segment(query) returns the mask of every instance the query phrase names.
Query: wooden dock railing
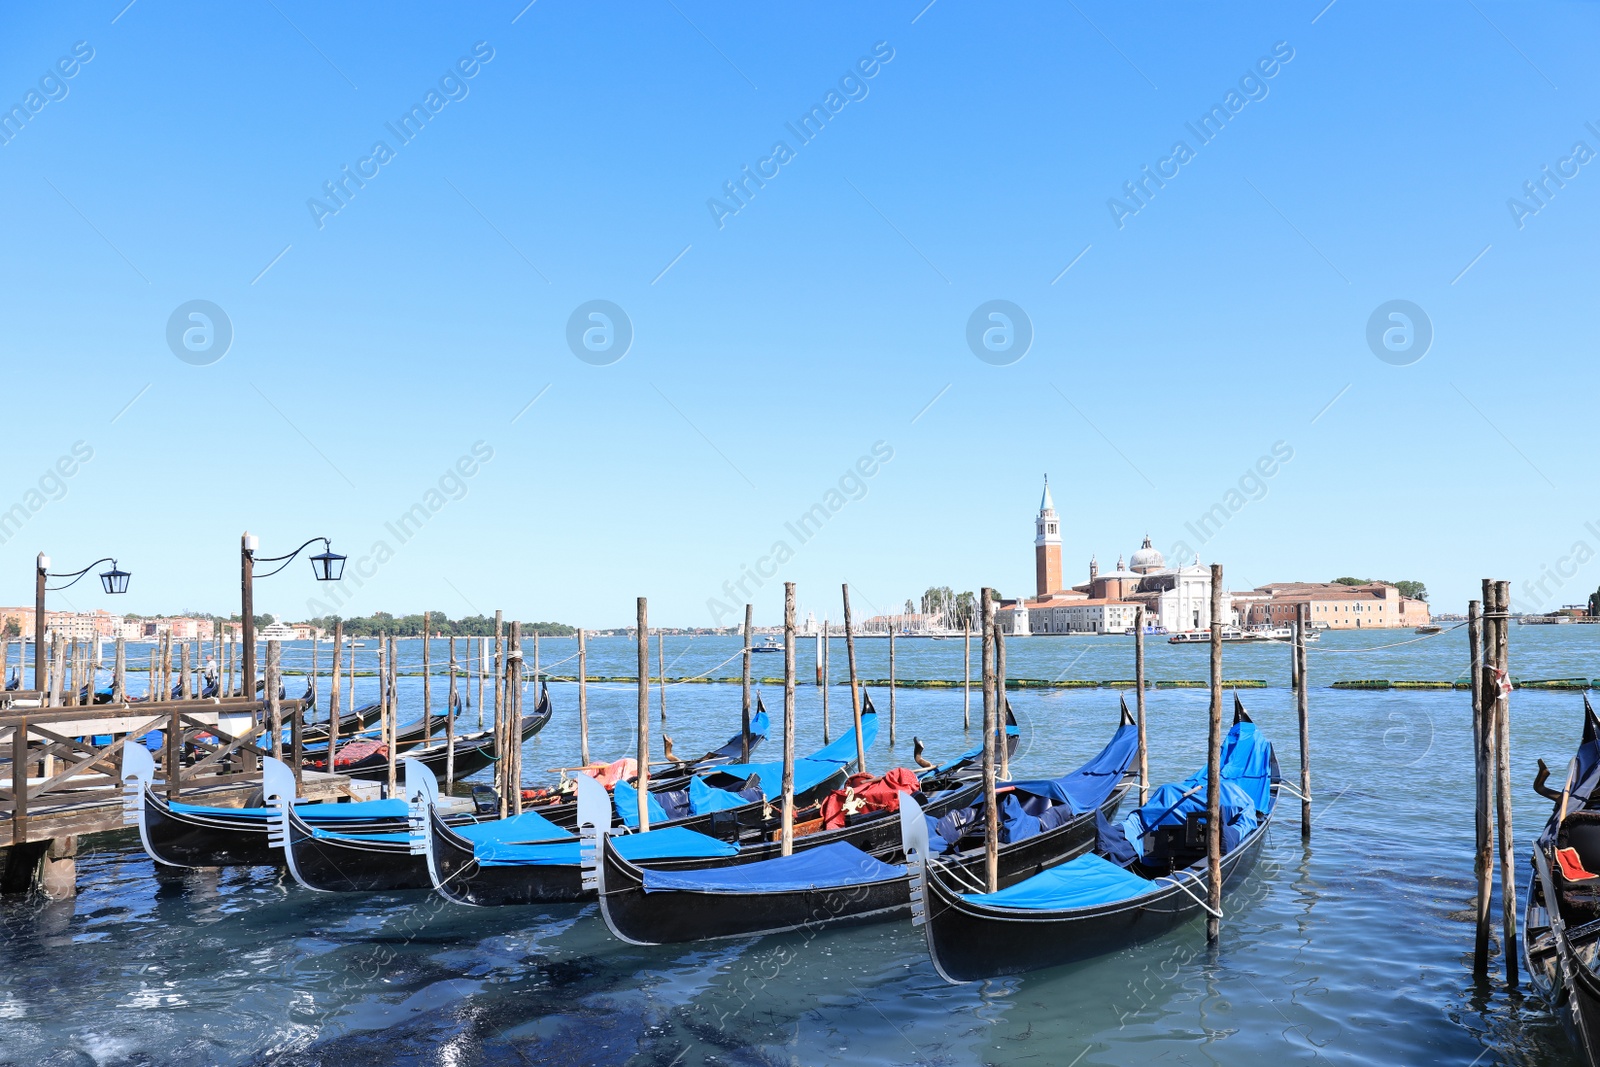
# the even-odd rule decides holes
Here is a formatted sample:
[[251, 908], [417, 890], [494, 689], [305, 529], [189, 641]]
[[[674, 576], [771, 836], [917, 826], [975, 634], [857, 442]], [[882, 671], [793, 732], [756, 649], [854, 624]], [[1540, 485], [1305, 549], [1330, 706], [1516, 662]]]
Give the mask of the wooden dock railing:
[[[257, 776], [260, 757], [272, 754], [271, 737], [257, 743], [272, 727], [271, 702], [240, 697], [178, 700], [69, 707], [37, 706], [39, 693], [13, 691], [0, 695], [10, 707], [0, 708], [0, 840], [19, 845], [29, 841], [29, 817], [104, 804], [120, 799], [122, 748], [158, 731], [163, 735], [160, 751], [153, 753], [167, 798], [176, 800], [186, 790], [240, 784]], [[284, 699], [276, 705], [290, 732], [293, 751], [300, 752], [305, 701]]]

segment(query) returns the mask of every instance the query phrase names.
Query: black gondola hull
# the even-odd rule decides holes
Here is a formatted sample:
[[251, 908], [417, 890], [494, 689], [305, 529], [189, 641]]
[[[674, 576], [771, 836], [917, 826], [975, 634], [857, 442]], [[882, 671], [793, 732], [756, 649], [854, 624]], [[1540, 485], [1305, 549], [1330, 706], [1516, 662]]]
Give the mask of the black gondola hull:
[[[634, 944], [663, 944], [814, 929], [835, 924], [884, 920], [910, 914], [910, 879], [904, 876], [830, 888], [758, 893], [720, 893], [687, 891], [645, 892], [643, 870], [607, 847], [602, 849], [604, 895], [600, 903], [607, 925], [618, 938]], [[1031, 838], [1001, 848], [1001, 884], [1012, 885], [1041, 869], [1080, 855], [1094, 844], [1097, 813], [1113, 817], [1129, 787], [1121, 783], [1097, 812], [1088, 812]], [[843, 840], [887, 863], [903, 863], [899, 815], [889, 815], [866, 825], [801, 838], [801, 849]], [[933, 819], [970, 802], [980, 785], [976, 785], [923, 812]], [[739, 863], [769, 859], [780, 853], [777, 842], [742, 851]], [[983, 870], [984, 856], [965, 854], [955, 864], [969, 872]], [[730, 865], [726, 860], [693, 864], [701, 868]]]
[[[434, 872], [432, 882], [441, 894], [458, 903], [482, 906], [570, 903], [595, 900], [595, 890], [581, 888], [581, 869], [576, 865], [486, 865], [477, 863], [470, 842], [448, 831], [434, 812], [431, 819]], [[757, 801], [732, 809], [695, 816], [663, 824], [655, 828], [682, 827], [726, 841], [736, 841], [761, 832], [765, 825], [763, 817], [764, 802]], [[566, 829], [576, 824], [576, 804], [569, 807]], [[818, 788], [831, 788], [843, 779], [843, 773]]]
[[[458, 781], [487, 767], [495, 761], [491, 731], [456, 738], [455, 742], [454, 777]], [[445, 778], [449, 765], [449, 750], [439, 738], [431, 742], [397, 753], [397, 760], [410, 759], [419, 762], [441, 780]], [[388, 776], [388, 755], [374, 755], [349, 765], [338, 767], [337, 772], [355, 778], [371, 781], [386, 781]], [[537, 712], [523, 717], [521, 737], [525, 742], [542, 730], [552, 717], [547, 699]]]
[[148, 854], [159, 863], [187, 867], [261, 866], [282, 865], [282, 851], [269, 845], [266, 824], [259, 820], [232, 819], [225, 816], [200, 815], [174, 811], [160, 798], [147, 789], [142, 791], [141, 839]]
[[[1552, 919], [1546, 910], [1546, 885], [1536, 864], [1530, 879], [1522, 932], [1524, 963], [1531, 983], [1558, 1018], [1577, 1051], [1579, 1060], [1590, 1067], [1600, 1067], [1600, 978], [1578, 955], [1568, 938], [1568, 929], [1563, 920], [1561, 937], [1557, 937], [1551, 926]], [[1582, 939], [1587, 943], [1597, 935], [1586, 931]], [[1552, 859], [1547, 850], [1542, 857], [1548, 865]], [[1536, 841], [1534, 849], [1544, 849], [1544, 845]]]
[[307, 888], [327, 892], [369, 892], [426, 889], [432, 885], [424, 857], [411, 854], [408, 842], [364, 841], [354, 837], [316, 837], [312, 828], [291, 811], [287, 818], [284, 850], [294, 879]]
[[[1202, 912], [1198, 900], [1207, 896], [1209, 882], [1202, 863], [1197, 878], [1184, 877], [1182, 889], [1168, 883], [1166, 889], [1127, 902], [1066, 912], [1032, 911], [987, 907], [962, 900], [963, 888], [932, 870], [926, 879], [924, 928], [935, 967], [948, 982], [967, 982], [1079, 962], [1158, 937]], [[1255, 830], [1222, 859], [1223, 889], [1239, 883], [1254, 869], [1271, 819], [1266, 814]]]
[[[269, 821], [258, 816], [232, 815], [225, 808], [202, 813], [173, 810], [163, 798], [147, 789], [142, 791], [141, 840], [148, 854], [158, 862], [169, 865], [193, 867], [281, 866], [286, 862], [282, 849], [269, 844]], [[403, 832], [408, 828], [404, 820], [386, 818], [339, 820], [340, 829], [366, 833]]]
[[519, 905], [573, 903], [594, 897], [593, 891], [583, 891], [580, 867], [573, 865], [485, 865], [478, 862], [471, 842], [453, 833], [435, 812], [430, 812], [432, 883], [437, 891], [449, 900], [466, 905], [484, 907]]

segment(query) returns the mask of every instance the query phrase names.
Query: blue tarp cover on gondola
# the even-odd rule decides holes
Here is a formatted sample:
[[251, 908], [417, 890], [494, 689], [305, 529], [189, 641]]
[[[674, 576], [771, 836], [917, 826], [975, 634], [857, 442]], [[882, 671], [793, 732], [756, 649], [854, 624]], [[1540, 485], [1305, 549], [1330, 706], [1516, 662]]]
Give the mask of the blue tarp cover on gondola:
[[556, 825], [536, 812], [531, 811], [505, 818], [458, 826], [451, 828], [459, 835], [475, 843], [501, 842], [506, 843], [536, 843], [566, 840], [573, 837], [572, 832]]
[[[555, 825], [536, 812], [526, 812], [521, 815], [452, 827], [455, 832], [478, 846], [502, 844], [508, 845], [571, 841], [577, 840], [572, 833]], [[330, 839], [405, 842], [410, 840], [410, 833], [405, 831], [365, 834], [357, 832], [344, 832], [324, 827], [313, 827], [313, 836], [323, 839]]]
[[1271, 788], [1276, 770], [1271, 744], [1263, 738], [1254, 722], [1243, 721], [1234, 724], [1227, 737], [1222, 751], [1222, 773], [1224, 781], [1236, 784], [1249, 796], [1256, 811], [1267, 812], [1271, 805]]
[[[1122, 868], [1143, 855], [1145, 835], [1159, 826], [1182, 825], [1191, 813], [1205, 814], [1207, 771], [1203, 768], [1180, 783], [1167, 783], [1152, 793], [1147, 803], [1116, 824], [1099, 817], [1098, 855], [1092, 853], [1033, 876], [999, 893], [963, 895], [970, 902], [1001, 907], [1061, 910], [1113, 903], [1153, 891], [1157, 886]], [[1223, 853], [1227, 853], [1258, 826], [1257, 811], [1269, 811], [1275, 763], [1271, 747], [1250, 721], [1235, 722], [1223, 744], [1222, 762]], [[1259, 804], [1255, 790], [1263, 790]]]
[[1090, 852], [993, 894], [963, 894], [963, 899], [988, 906], [1023, 909], [1056, 910], [1115, 903], [1130, 899], [1160, 887]]
[[1125, 725], [1119, 727], [1110, 742], [1092, 760], [1066, 775], [1055, 779], [1018, 781], [1008, 784], [1012, 791], [1043, 797], [1055, 804], [1068, 804], [1075, 815], [1098, 809], [1121, 780], [1138, 745], [1137, 726]]
[[[1054, 828], [1078, 814], [1098, 809], [1118, 786], [1137, 749], [1137, 726], [1121, 725], [1102, 751], [1075, 771], [1056, 779], [1015, 782], [1007, 785], [1000, 799], [1001, 843], [1013, 843]], [[930, 818], [930, 841], [936, 851], [947, 851], [965, 835], [975, 833], [983, 824], [982, 801], [951, 812], [935, 822]]]
[[[1192, 813], [1204, 816], [1207, 805], [1206, 775], [1204, 771], [1183, 783], [1165, 784], [1151, 794], [1149, 802], [1126, 817], [1120, 824], [1123, 835], [1140, 857], [1144, 855], [1143, 836], [1161, 826], [1182, 825]], [[1249, 794], [1233, 782], [1224, 778], [1221, 801], [1223, 817], [1223, 852], [1229, 851], [1257, 825], [1256, 807]]]
[[403, 843], [410, 841], [409, 832], [398, 831], [371, 833], [352, 833], [319, 827], [312, 827], [313, 838], [354, 842], [361, 841]]
[[[681, 827], [670, 827], [644, 833], [615, 836], [612, 841], [620, 855], [632, 862], [666, 858], [706, 858], [736, 855], [739, 847]], [[487, 866], [544, 865], [580, 865], [580, 841], [569, 841], [529, 845], [494, 843], [479, 846], [474, 850], [477, 863]]]
[[[794, 791], [798, 795], [816, 787], [840, 772], [846, 764], [853, 762], [856, 756], [855, 732], [853, 726], [829, 745], [807, 757], [796, 760], [794, 770]], [[759, 777], [767, 796], [776, 797], [782, 780], [782, 761], [725, 765], [709, 768], [706, 773], [713, 776], [725, 774], [736, 779], [747, 780], [754, 775]], [[869, 712], [862, 715], [862, 733], [865, 748], [871, 748], [878, 733], [877, 713]]]
[[689, 800], [692, 814], [697, 815], [738, 807], [750, 802], [747, 798], [739, 794], [712, 787], [698, 778], [691, 778], [688, 788]]
[[[351, 820], [364, 820], [403, 819], [407, 817], [408, 805], [404, 799], [389, 799], [344, 803], [297, 803], [295, 810], [298, 817], [308, 822]], [[248, 808], [225, 808], [169, 802], [168, 807], [175, 812], [208, 816], [224, 816], [264, 820], [275, 815], [277, 809], [260, 807]]]
[[[795, 762], [795, 792], [800, 792], [800, 764], [807, 763], [832, 765], [831, 773], [847, 763], [852, 763], [856, 757], [856, 728], [852, 726], [830, 743]], [[706, 769], [706, 774], [729, 774], [734, 777], [748, 777], [759, 773], [763, 782], [781, 782], [785, 767], [780, 759], [772, 763], [726, 763]], [[861, 740], [863, 749], [869, 749], [878, 738], [878, 712], [866, 712], [861, 718]], [[828, 774], [823, 774], [815, 781], [824, 781]], [[818, 768], [811, 768], [811, 773], [815, 774]]]
[[792, 892], [849, 886], [904, 876], [905, 868], [884, 863], [846, 842], [836, 842], [783, 857], [719, 868], [683, 871], [644, 870], [643, 885], [646, 892], [675, 891], [736, 894]]
[[[638, 793], [636, 788], [626, 782], [620, 780], [615, 783], [612, 794], [614, 807], [619, 818], [625, 826], [634, 830], [639, 826], [638, 811]], [[648, 815], [652, 823], [660, 823], [668, 821], [668, 815], [660, 802], [653, 794], [647, 797]]]

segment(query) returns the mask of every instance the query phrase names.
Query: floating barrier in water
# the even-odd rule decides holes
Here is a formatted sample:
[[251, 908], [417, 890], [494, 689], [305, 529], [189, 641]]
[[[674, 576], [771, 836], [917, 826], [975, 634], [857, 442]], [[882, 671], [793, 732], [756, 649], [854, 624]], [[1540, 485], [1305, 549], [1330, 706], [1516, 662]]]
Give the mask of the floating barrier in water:
[[1590, 680], [1583, 678], [1565, 678], [1559, 679], [1531, 680], [1519, 683], [1521, 688], [1532, 689], [1561, 690], [1585, 690], [1591, 687]]

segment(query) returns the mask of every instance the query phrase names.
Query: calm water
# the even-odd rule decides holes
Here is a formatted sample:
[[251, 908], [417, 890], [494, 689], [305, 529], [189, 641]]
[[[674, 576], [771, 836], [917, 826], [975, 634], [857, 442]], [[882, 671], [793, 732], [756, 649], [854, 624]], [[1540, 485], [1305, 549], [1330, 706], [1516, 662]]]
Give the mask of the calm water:
[[[1308, 846], [1297, 833], [1298, 802], [1287, 796], [1255, 877], [1227, 902], [1221, 950], [1208, 953], [1198, 922], [1152, 944], [1071, 968], [959, 988], [939, 981], [909, 923], [698, 946], [640, 950], [611, 941], [592, 908], [466, 910], [425, 894], [317, 895], [264, 868], [159, 877], [128, 835], [95, 839], [79, 859], [80, 896], [68, 903], [8, 902], [0, 910], [6, 965], [0, 977], [0, 1062], [7, 1064], [660, 1064], [1066, 1064], [1323, 1062], [1345, 1064], [1574, 1062], [1564, 1035], [1534, 1002], [1470, 981], [1471, 763], [1465, 693], [1312, 691], [1316, 833]], [[1060, 773], [1095, 752], [1116, 724], [1118, 693], [1092, 690], [1013, 693], [1025, 738], [1013, 771], [1026, 777]], [[1410, 633], [1329, 634], [1311, 653], [1314, 683], [1353, 678], [1453, 679], [1465, 670], [1464, 630], [1396, 648], [1374, 649]], [[1520, 691], [1513, 698], [1513, 760], [1520, 845], [1549, 808], [1527, 787], [1537, 756], [1564, 766], [1582, 725], [1579, 695]], [[1009, 673], [1018, 677], [1115, 679], [1131, 677], [1131, 638], [1037, 638], [1011, 644]], [[1149, 694], [1152, 775], [1160, 780], [1190, 773], [1204, 758], [1206, 693], [1169, 689]], [[886, 727], [870, 760], [874, 769], [909, 761], [913, 733], [938, 757], [965, 749], [960, 690], [899, 693], [900, 743], [890, 752]], [[1242, 692], [1291, 774], [1298, 755], [1285, 649], [1227, 647], [1226, 675], [1270, 680], [1275, 688]], [[1512, 627], [1513, 673], [1525, 678], [1600, 676], [1600, 627]], [[669, 685], [666, 728], [681, 754], [722, 742], [738, 725], [737, 687]], [[576, 759], [575, 687], [552, 686], [558, 716], [524, 753], [529, 781]], [[597, 755], [623, 755], [632, 744], [633, 686], [591, 686], [592, 745]], [[902, 642], [901, 677], [960, 677], [961, 642]], [[669, 675], [708, 672], [738, 648], [733, 639], [667, 639]], [[1205, 650], [1151, 645], [1153, 678], [1203, 678]], [[625, 640], [592, 643], [591, 674], [627, 674], [635, 655]], [[822, 742], [818, 689], [799, 691], [800, 750]], [[861, 642], [862, 674], [887, 676], [885, 641]], [[543, 641], [546, 666], [571, 654], [573, 641]], [[834, 727], [848, 717], [847, 690], [831, 694]], [[802, 641], [801, 677], [811, 677], [811, 641]], [[781, 674], [781, 658], [763, 656], [759, 673]], [[843, 673], [843, 643], [834, 643], [834, 677]], [[406, 696], [416, 707], [421, 682], [405, 679]], [[776, 718], [782, 691], [764, 689]]]

